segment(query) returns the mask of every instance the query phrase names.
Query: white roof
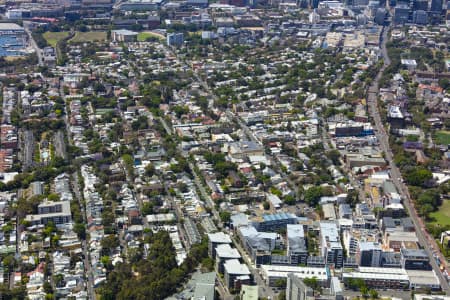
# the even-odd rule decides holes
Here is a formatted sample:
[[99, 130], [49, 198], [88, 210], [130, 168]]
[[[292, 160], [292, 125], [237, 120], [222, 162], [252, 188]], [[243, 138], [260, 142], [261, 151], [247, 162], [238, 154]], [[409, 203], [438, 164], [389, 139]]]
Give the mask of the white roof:
[[372, 280], [370, 279], [387, 280], [394, 280], [405, 281], [409, 281], [409, 279], [408, 275], [394, 274], [371, 273], [352, 272], [348, 273], [344, 273], [342, 278], [358, 278]]
[[218, 232], [216, 233], [212, 233], [208, 234], [208, 236], [209, 240], [213, 243], [228, 243], [228, 244], [232, 243], [231, 239], [229, 235], [222, 232]]
[[410, 283], [414, 285], [440, 285], [439, 280], [434, 271], [414, 270], [406, 270], [406, 272], [409, 277]]
[[401, 63], [404, 65], [415, 66], [417, 66], [417, 64], [416, 60], [412, 59], [401, 59]]
[[266, 276], [266, 278], [277, 277], [286, 277], [290, 273], [294, 273], [299, 279], [315, 277], [321, 281], [328, 280], [330, 275], [326, 267], [321, 268], [315, 267], [301, 267], [297, 266], [275, 265], [261, 265], [261, 270]]
[[12, 23], [0, 23], [0, 30], [23, 30], [23, 27], [19, 26], [18, 24]]
[[287, 237], [290, 238], [304, 238], [304, 232], [303, 225], [299, 224], [287, 224]]
[[375, 274], [373, 273], [386, 274], [391, 274], [402, 275], [406, 275], [406, 271], [404, 269], [400, 268], [389, 268], [371, 267], [359, 267], [358, 269], [360, 273], [370, 273]]
[[269, 193], [267, 195], [268, 200], [271, 202], [274, 207], [279, 207], [282, 203], [281, 199], [276, 195]]
[[236, 259], [241, 257], [237, 249], [233, 248], [228, 244], [220, 244], [215, 248], [217, 257], [224, 258], [234, 258]]
[[241, 264], [238, 259], [230, 259], [232, 260], [227, 260], [224, 265], [224, 267], [225, 271], [229, 274], [240, 275], [249, 275], [251, 274], [246, 264]]

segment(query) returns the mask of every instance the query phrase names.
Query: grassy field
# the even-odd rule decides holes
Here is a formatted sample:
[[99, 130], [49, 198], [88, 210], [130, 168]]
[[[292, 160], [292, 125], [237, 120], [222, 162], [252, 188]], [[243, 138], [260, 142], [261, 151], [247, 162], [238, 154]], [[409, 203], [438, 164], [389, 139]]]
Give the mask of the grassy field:
[[103, 31], [92, 31], [90, 32], [76, 32], [75, 36], [71, 39], [70, 40], [69, 42], [78, 43], [89, 42], [102, 41], [106, 41], [107, 37], [107, 33]]
[[146, 31], [148, 32], [140, 32], [137, 37], [137, 39], [139, 42], [143, 42], [147, 40], [148, 38], [153, 37], [157, 38], [161, 40], [164, 39], [164, 36], [161, 35], [156, 33], [150, 32]]
[[437, 131], [435, 135], [435, 140], [437, 144], [447, 145], [450, 144], [450, 131]]
[[43, 35], [43, 36], [48, 43], [49, 44], [53, 47], [55, 47], [58, 42], [63, 39], [69, 36], [69, 32], [65, 31], [62, 32], [45, 32]]
[[441, 225], [441, 226], [450, 225], [450, 200], [444, 200], [442, 206], [440, 206], [438, 211], [432, 213], [431, 212], [430, 217], [435, 219], [434, 223]]

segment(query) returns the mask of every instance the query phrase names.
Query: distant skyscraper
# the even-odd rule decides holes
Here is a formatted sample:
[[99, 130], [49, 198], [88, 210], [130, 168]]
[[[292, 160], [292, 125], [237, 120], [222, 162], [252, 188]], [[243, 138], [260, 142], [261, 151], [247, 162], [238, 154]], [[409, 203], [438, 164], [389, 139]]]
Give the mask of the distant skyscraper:
[[428, 18], [430, 24], [436, 25], [441, 23], [442, 19], [443, 0], [432, 0]]
[[432, 0], [431, 2], [431, 6], [430, 11], [440, 13], [442, 11], [443, 5], [443, 0]]
[[312, 8], [318, 8], [319, 0], [311, 0], [310, 4]]
[[428, 11], [428, 1], [426, 0], [414, 0], [413, 3], [413, 11], [421, 10], [426, 11]]
[[393, 20], [395, 24], [403, 24], [407, 22], [408, 22], [409, 17], [410, 9], [408, 6], [404, 5], [398, 5], [397, 7], [396, 5], [394, 12], [394, 16]]
[[353, 5], [356, 6], [367, 6], [369, 4], [369, 0], [353, 0]]
[[422, 10], [417, 10], [413, 12], [413, 21], [415, 24], [424, 25], [428, 23], [428, 15], [426, 11]]
[[379, 25], [383, 25], [385, 23], [385, 19], [387, 12], [385, 8], [378, 8], [375, 14], [374, 21], [375, 23]]

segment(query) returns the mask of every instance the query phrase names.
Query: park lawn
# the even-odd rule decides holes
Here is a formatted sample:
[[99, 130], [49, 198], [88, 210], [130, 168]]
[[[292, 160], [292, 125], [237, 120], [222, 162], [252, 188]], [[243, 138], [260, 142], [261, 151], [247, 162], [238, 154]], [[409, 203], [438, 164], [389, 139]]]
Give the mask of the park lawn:
[[161, 40], [165, 39], [164, 38], [164, 36], [153, 32], [149, 32], [147, 31], [145, 32], [140, 32], [137, 36], [137, 40], [140, 42], [145, 42], [148, 38], [153, 37], [157, 38]]
[[69, 32], [65, 31], [61, 31], [63, 32], [45, 32], [43, 35], [43, 36], [50, 46], [55, 47], [56, 47], [57, 43], [65, 38], [69, 36]]
[[440, 225], [442, 226], [449, 225], [450, 225], [450, 200], [444, 200], [442, 205], [439, 207], [437, 211], [430, 214], [430, 217], [434, 219], [436, 221], [432, 222]]
[[71, 39], [70, 40], [69, 42], [76, 43], [93, 42], [98, 41], [106, 41], [107, 39], [107, 33], [104, 31], [91, 31], [89, 32], [76, 32], [75, 36]]
[[450, 144], [450, 131], [437, 131], [435, 135], [435, 139], [437, 144], [447, 145]]

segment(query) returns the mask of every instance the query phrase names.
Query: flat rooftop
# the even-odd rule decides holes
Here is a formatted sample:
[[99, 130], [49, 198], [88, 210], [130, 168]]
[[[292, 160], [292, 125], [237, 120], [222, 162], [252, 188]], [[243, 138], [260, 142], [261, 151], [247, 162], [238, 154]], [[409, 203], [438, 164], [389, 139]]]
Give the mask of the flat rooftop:
[[24, 28], [15, 23], [0, 23], [0, 30], [24, 30]]
[[237, 249], [233, 248], [228, 244], [221, 244], [216, 247], [216, 253], [218, 257], [223, 258], [228, 258], [233, 259], [233, 258], [237, 259], [241, 257]]
[[208, 234], [208, 236], [209, 240], [213, 243], [226, 243], [231, 244], [232, 242], [230, 236], [222, 232], [216, 232], [218, 233], [214, 233]]

